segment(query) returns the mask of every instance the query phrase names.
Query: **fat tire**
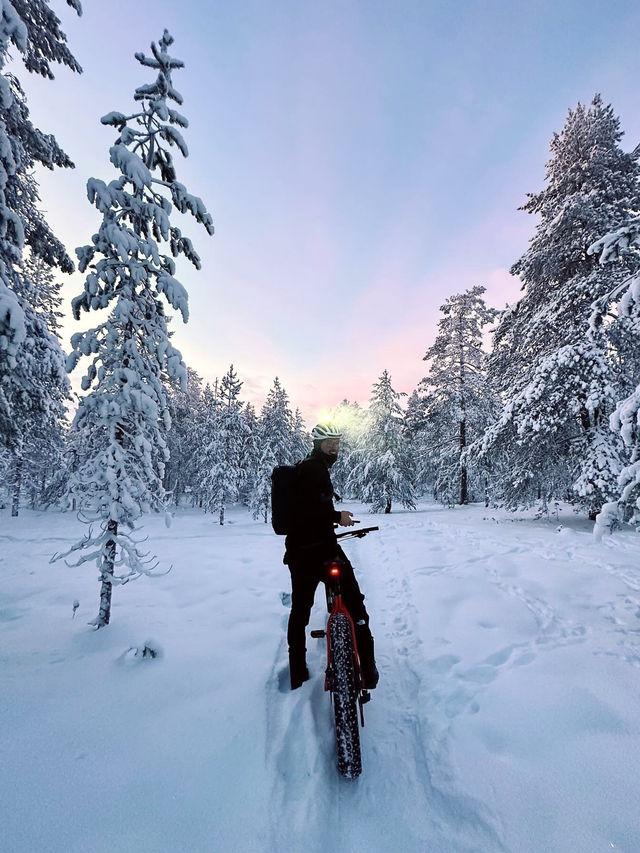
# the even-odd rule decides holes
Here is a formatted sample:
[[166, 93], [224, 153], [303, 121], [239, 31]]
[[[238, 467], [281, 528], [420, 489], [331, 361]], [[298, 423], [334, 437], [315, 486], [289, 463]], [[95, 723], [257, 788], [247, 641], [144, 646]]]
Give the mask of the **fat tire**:
[[357, 778], [361, 773], [362, 768], [359, 729], [358, 702], [359, 689], [356, 680], [354, 649], [352, 630], [349, 618], [344, 613], [337, 613], [330, 618], [328, 626], [332, 661], [332, 672], [331, 685], [335, 718], [338, 773], [347, 778]]

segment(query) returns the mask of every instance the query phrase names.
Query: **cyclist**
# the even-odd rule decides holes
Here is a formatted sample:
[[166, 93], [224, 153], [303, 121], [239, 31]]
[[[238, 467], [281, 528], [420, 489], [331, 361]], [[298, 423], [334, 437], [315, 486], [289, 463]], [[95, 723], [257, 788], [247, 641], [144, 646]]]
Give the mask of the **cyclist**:
[[292, 588], [292, 603], [287, 632], [291, 689], [296, 689], [309, 678], [306, 662], [306, 629], [318, 584], [326, 579], [326, 562], [339, 558], [344, 565], [341, 577], [341, 591], [344, 602], [354, 622], [364, 685], [366, 689], [376, 688], [379, 676], [375, 661], [373, 637], [369, 628], [369, 617], [351, 564], [338, 544], [333, 524], [349, 527], [355, 523], [351, 512], [335, 510], [333, 503], [334, 492], [330, 477], [330, 468], [337, 459], [341, 434], [331, 423], [320, 423], [312, 429], [313, 448], [307, 458], [296, 467], [293, 513], [291, 531], [285, 541], [286, 550], [284, 560], [290, 569]]

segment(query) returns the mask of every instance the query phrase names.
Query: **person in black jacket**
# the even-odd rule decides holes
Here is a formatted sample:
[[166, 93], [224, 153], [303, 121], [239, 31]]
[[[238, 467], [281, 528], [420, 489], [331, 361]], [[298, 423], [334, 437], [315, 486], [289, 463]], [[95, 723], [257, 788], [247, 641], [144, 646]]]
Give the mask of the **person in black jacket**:
[[313, 449], [308, 457], [296, 466], [294, 486], [294, 503], [290, 531], [285, 541], [286, 551], [284, 560], [290, 569], [292, 588], [292, 602], [287, 632], [291, 689], [296, 689], [309, 678], [306, 662], [306, 631], [318, 584], [325, 581], [328, 561], [339, 559], [344, 563], [341, 578], [341, 591], [344, 602], [354, 622], [358, 649], [364, 683], [367, 689], [375, 689], [379, 677], [375, 662], [373, 638], [369, 626], [369, 617], [352, 566], [337, 541], [334, 525], [351, 526], [355, 523], [351, 512], [335, 510], [333, 502], [334, 493], [329, 471], [338, 456], [340, 433], [330, 424], [318, 424], [312, 431]]

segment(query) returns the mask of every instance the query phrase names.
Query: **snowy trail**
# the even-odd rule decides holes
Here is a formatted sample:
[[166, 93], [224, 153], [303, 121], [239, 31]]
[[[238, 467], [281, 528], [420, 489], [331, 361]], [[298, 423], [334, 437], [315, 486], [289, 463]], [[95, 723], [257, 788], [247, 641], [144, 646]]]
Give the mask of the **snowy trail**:
[[[158, 519], [149, 521], [150, 546], [175, 568], [167, 576], [116, 590], [113, 625], [95, 634], [87, 629], [97, 595], [95, 568], [50, 568], [47, 558], [68, 539], [70, 518], [60, 514], [28, 514], [16, 521], [0, 516], [0, 662], [3, 690], [0, 700], [0, 754], [9, 771], [0, 780], [0, 823], [8, 853], [91, 851], [169, 853], [177, 850], [351, 853], [357, 851], [420, 853], [591, 853], [640, 850], [637, 698], [640, 692], [640, 537], [618, 536], [595, 544], [586, 523], [567, 515], [560, 524], [521, 519], [475, 506], [449, 511], [427, 503], [419, 512], [372, 516], [357, 507], [363, 524], [380, 524], [380, 532], [344, 544], [367, 596], [382, 680], [365, 712], [362, 777], [350, 782], [337, 776], [330, 700], [323, 690], [325, 641], [308, 640], [311, 680], [296, 692], [288, 690], [285, 630], [288, 612], [278, 598], [289, 586], [280, 539], [237, 509], [223, 528], [198, 513], [184, 513], [168, 531]], [[161, 642], [163, 658], [140, 665], [127, 650], [149, 637]], [[319, 588], [310, 627], [321, 627], [327, 617]], [[105, 790], [113, 820], [106, 836], [99, 824]], [[82, 602], [75, 620], [70, 607], [76, 597]]]
[[[427, 659], [412, 583], [412, 572], [406, 557], [415, 528], [400, 522], [389, 522], [378, 537], [367, 541], [367, 566], [377, 567], [376, 617], [379, 655], [384, 679], [378, 731], [372, 733], [374, 742], [385, 742], [385, 728], [390, 722], [395, 732], [394, 754], [384, 756], [384, 774], [391, 780], [390, 795], [410, 803], [411, 807], [404, 816], [408, 832], [402, 847], [407, 850], [502, 850], [493, 826], [494, 818], [481, 803], [456, 791], [449, 784], [451, 771], [446, 743], [442, 742], [426, 709], [429, 705], [432, 679], [433, 662]], [[446, 671], [452, 662], [446, 656], [435, 660], [435, 671]], [[398, 789], [400, 779], [407, 790]], [[420, 792], [417, 802], [412, 792]], [[381, 586], [381, 572], [386, 582]], [[380, 588], [384, 596], [380, 602]], [[381, 750], [375, 750], [381, 758]]]

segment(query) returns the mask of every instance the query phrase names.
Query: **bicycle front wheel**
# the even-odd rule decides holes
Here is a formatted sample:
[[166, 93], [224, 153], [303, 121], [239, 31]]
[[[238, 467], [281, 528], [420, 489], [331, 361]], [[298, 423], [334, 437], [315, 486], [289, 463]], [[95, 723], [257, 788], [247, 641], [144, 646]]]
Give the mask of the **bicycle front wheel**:
[[357, 778], [362, 771], [358, 711], [358, 698], [359, 690], [356, 680], [355, 655], [351, 625], [348, 617], [342, 613], [337, 613], [330, 618], [328, 626], [332, 661], [332, 693], [335, 719], [337, 750], [337, 765], [339, 773], [346, 778]]

